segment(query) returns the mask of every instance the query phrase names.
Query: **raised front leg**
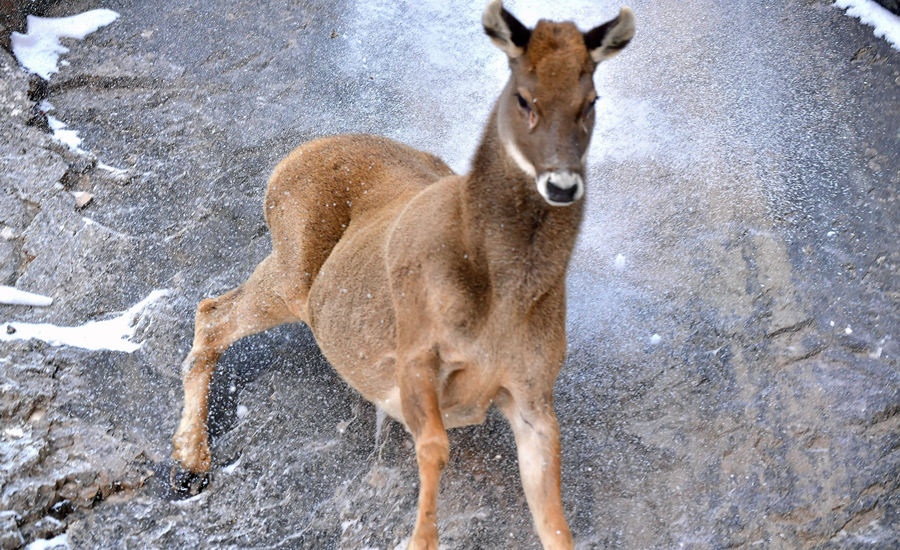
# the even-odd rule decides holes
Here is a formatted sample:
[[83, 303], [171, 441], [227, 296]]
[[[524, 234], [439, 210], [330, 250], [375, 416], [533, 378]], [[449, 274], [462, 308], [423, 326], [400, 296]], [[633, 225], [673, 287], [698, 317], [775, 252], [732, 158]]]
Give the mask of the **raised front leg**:
[[449, 456], [449, 441], [441, 417], [436, 389], [439, 360], [437, 352], [432, 350], [413, 357], [399, 365], [397, 373], [404, 420], [415, 441], [420, 483], [417, 519], [415, 528], [408, 546], [408, 550], [438, 550], [437, 513], [436, 509], [440, 478]]
[[552, 403], [552, 396], [526, 397], [501, 392], [495, 401], [504, 415], [509, 421], [513, 430], [517, 447], [520, 473], [525, 494], [543, 547], [548, 550], [572, 550], [574, 542], [563, 513], [560, 488], [560, 445], [559, 430]]
[[219, 297], [202, 301], [196, 311], [194, 344], [182, 367], [184, 390], [184, 408], [178, 428], [173, 438], [173, 457], [176, 462], [171, 481], [177, 490], [194, 493], [199, 490], [198, 477], [209, 470], [211, 461], [208, 445], [207, 418], [208, 414], [209, 386], [219, 358], [231, 344], [241, 338], [290, 321], [299, 320], [289, 309], [280, 293], [281, 274], [275, 269], [276, 263], [271, 256], [262, 262], [243, 285]]

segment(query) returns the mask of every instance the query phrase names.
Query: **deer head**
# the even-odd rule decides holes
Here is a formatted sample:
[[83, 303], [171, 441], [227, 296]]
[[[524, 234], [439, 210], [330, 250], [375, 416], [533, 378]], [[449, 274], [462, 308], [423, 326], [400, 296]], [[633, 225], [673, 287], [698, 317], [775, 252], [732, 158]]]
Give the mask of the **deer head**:
[[483, 15], [483, 28], [495, 45], [508, 55], [511, 74], [497, 104], [497, 131], [505, 152], [523, 172], [535, 180], [537, 192], [552, 206], [568, 206], [582, 198], [584, 191], [585, 160], [595, 121], [594, 105], [598, 97], [593, 84], [593, 73], [599, 63], [621, 51], [634, 36], [634, 17], [630, 9], [623, 7], [617, 17], [583, 34], [572, 22], [558, 23], [542, 20], [532, 29], [527, 28], [502, 6], [501, 0], [492, 0]]

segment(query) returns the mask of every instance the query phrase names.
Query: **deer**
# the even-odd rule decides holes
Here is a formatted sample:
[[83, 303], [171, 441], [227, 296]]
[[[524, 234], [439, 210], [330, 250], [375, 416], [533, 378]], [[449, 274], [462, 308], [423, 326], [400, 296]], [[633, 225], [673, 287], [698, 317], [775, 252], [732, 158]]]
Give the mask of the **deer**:
[[584, 33], [573, 23], [542, 20], [529, 29], [495, 0], [483, 12], [484, 33], [508, 58], [510, 76], [488, 118], [467, 175], [457, 175], [437, 157], [383, 137], [356, 135], [325, 137], [301, 145], [277, 165], [268, 182], [263, 209], [272, 240], [272, 250], [243, 284], [220, 296], [201, 301], [196, 308], [194, 343], [182, 366], [184, 393], [183, 413], [174, 437], [172, 483], [179, 489], [197, 492], [211, 465], [207, 428], [209, 386], [219, 358], [236, 340], [285, 323], [302, 322], [309, 326], [325, 358], [349, 385], [408, 430], [414, 441], [420, 483], [415, 525], [407, 547], [412, 550], [438, 549], [437, 502], [440, 477], [449, 459], [448, 428], [484, 423], [488, 409], [494, 404], [510, 424], [514, 436], [521, 481], [539, 539], [545, 549], [572, 549], [574, 541], [564, 515], [561, 493], [560, 434], [553, 401], [554, 386], [566, 354], [566, 273], [583, 214], [587, 150], [593, 133], [597, 97], [592, 77], [598, 64], [620, 52], [631, 41], [635, 30], [633, 12], [624, 6], [615, 18]]

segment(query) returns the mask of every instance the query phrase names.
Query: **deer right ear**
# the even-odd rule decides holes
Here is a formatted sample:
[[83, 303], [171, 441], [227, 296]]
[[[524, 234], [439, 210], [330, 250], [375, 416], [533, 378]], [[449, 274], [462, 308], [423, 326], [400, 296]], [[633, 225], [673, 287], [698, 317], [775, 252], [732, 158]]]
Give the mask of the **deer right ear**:
[[635, 30], [635, 24], [633, 12], [628, 7], [623, 7], [616, 18], [585, 33], [584, 37], [585, 43], [594, 62], [598, 63], [615, 55], [625, 48], [634, 36]]
[[513, 15], [503, 8], [501, 0], [493, 0], [486, 8], [482, 20], [485, 33], [491, 38], [492, 42], [512, 59], [519, 57], [524, 53], [532, 31], [516, 19]]

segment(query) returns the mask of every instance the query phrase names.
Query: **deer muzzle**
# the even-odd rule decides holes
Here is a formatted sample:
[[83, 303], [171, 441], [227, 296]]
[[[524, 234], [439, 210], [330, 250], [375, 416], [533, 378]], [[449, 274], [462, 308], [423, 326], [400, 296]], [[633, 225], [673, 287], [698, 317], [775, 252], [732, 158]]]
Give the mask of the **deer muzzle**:
[[554, 171], [541, 173], [536, 181], [538, 191], [548, 204], [555, 206], [568, 206], [582, 198], [584, 191], [584, 182], [582, 176], [577, 173], [569, 171]]

